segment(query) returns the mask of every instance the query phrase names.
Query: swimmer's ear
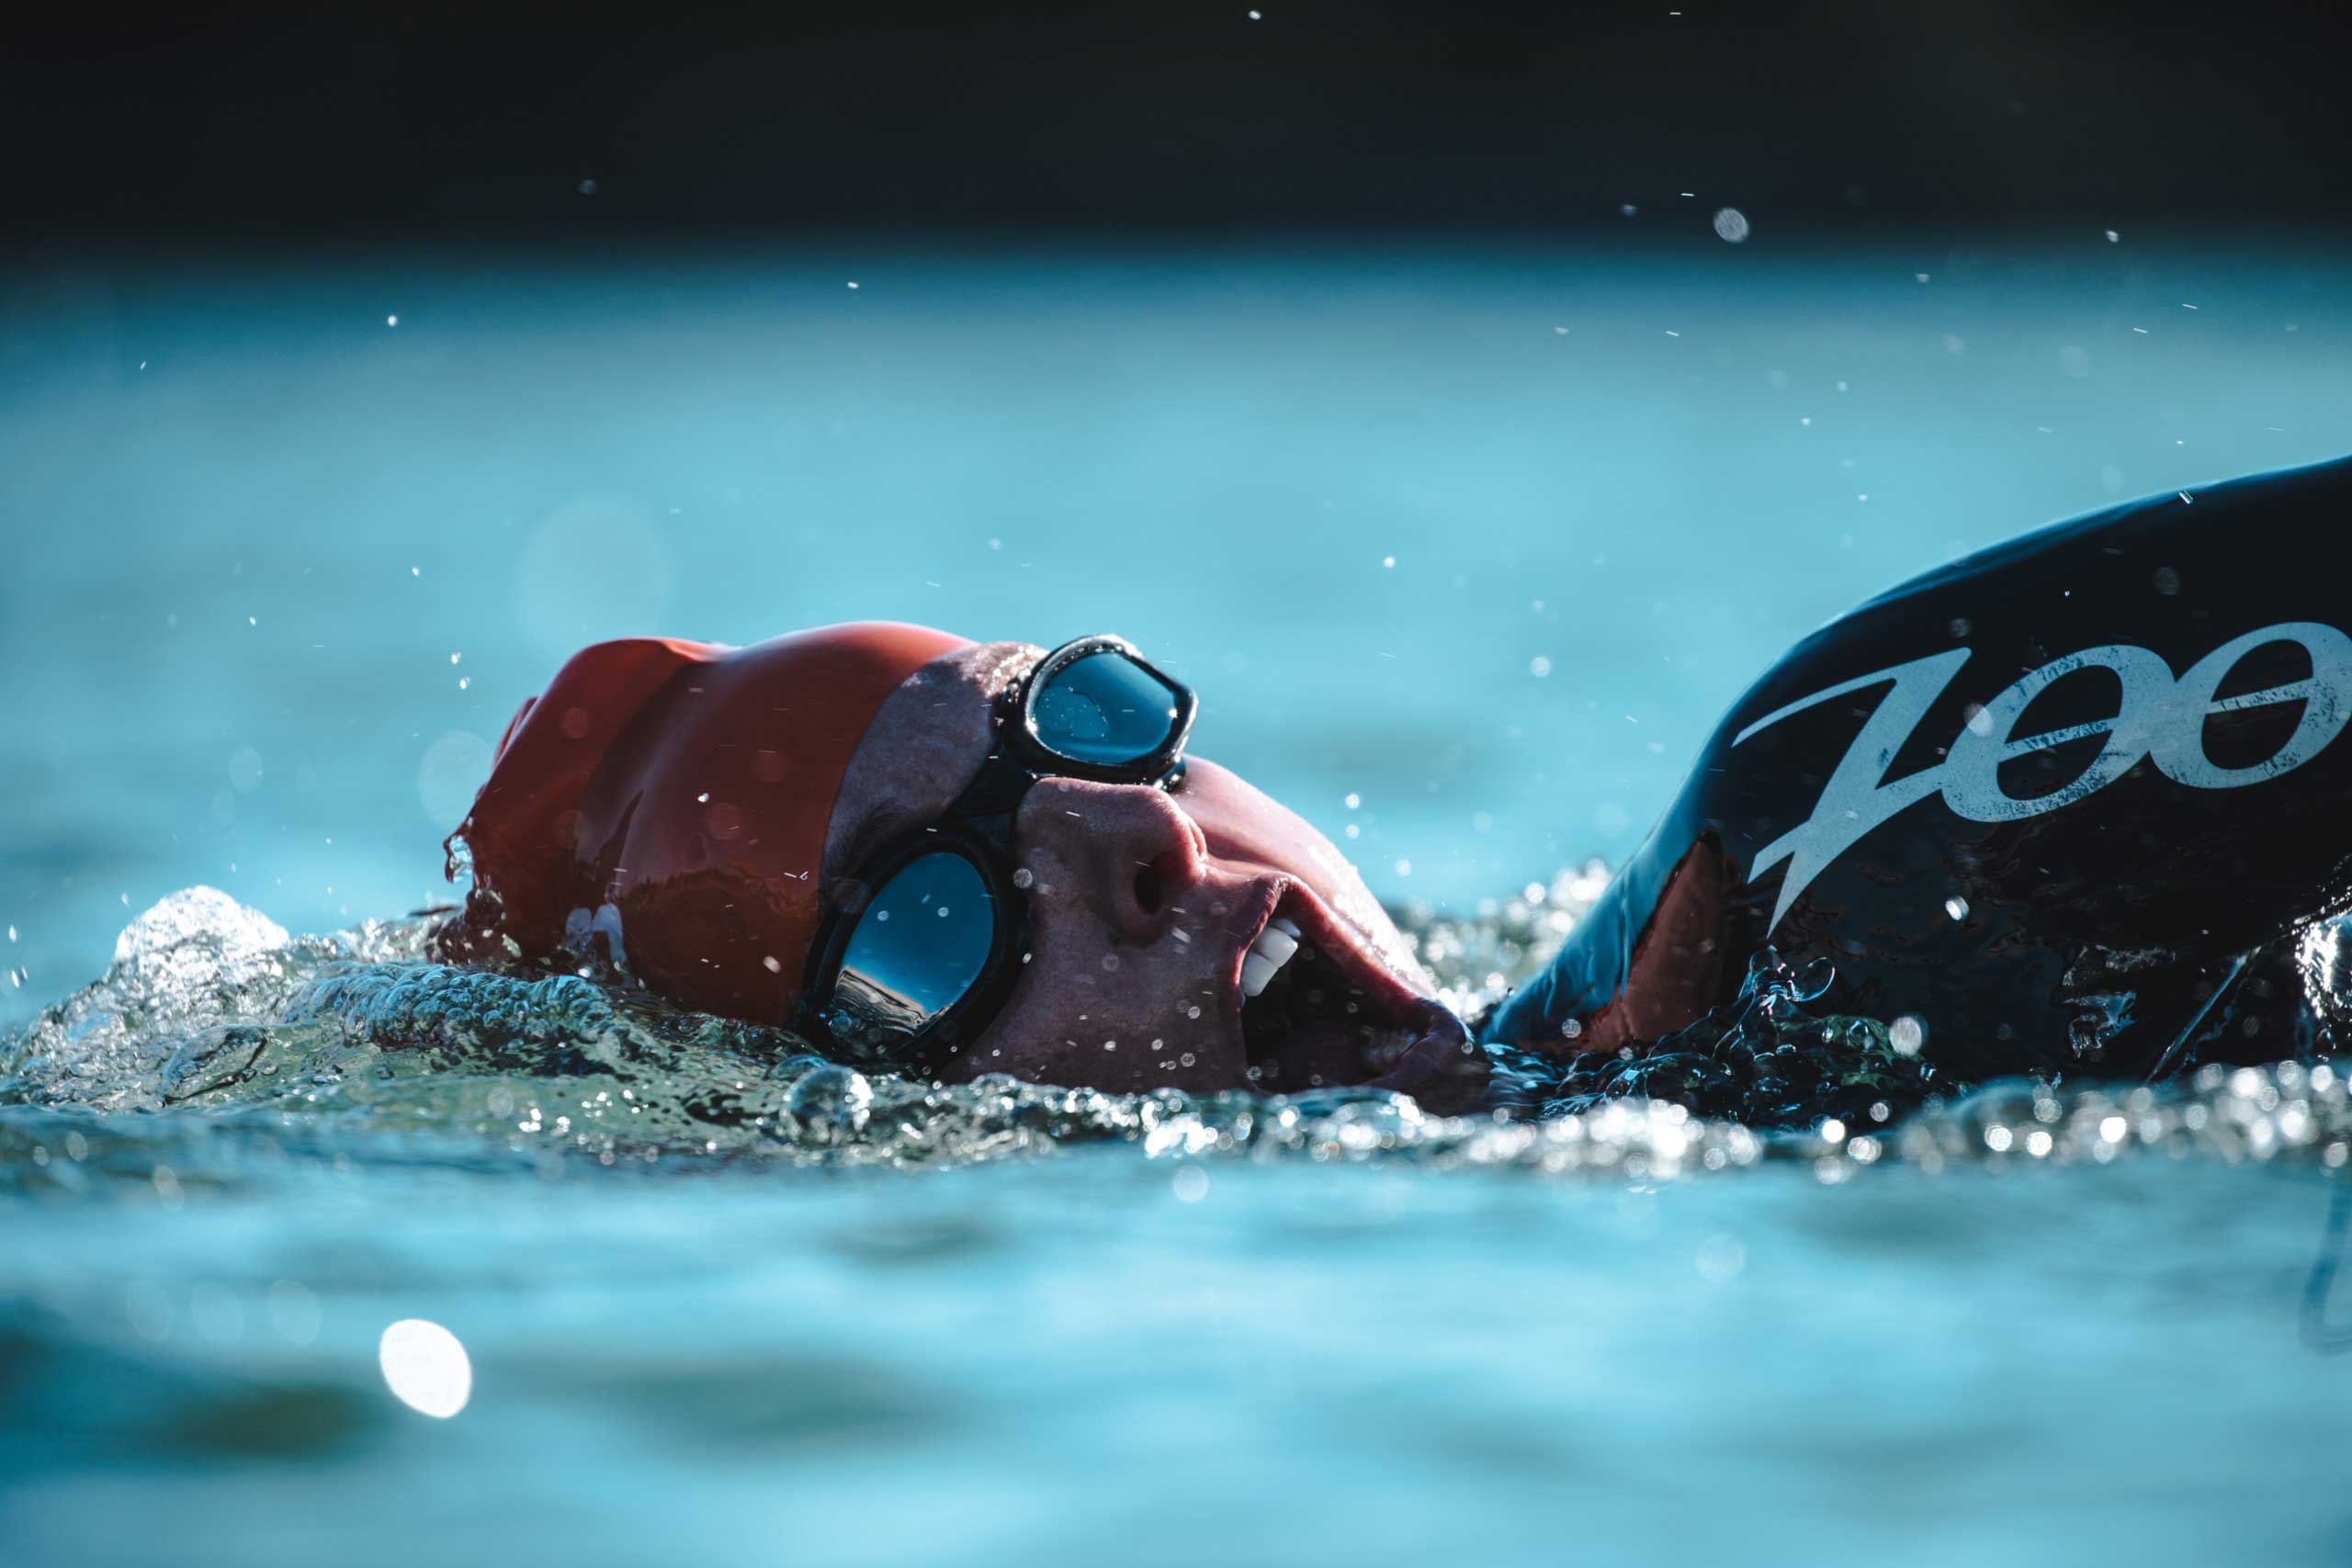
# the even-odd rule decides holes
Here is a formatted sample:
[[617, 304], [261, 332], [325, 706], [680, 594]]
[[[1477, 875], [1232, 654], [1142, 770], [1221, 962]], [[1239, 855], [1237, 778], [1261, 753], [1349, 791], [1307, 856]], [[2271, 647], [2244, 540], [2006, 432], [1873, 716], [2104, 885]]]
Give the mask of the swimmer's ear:
[[539, 938], [560, 933], [563, 919], [576, 902], [582, 870], [574, 838], [582, 801], [598, 768], [616, 740], [664, 687], [726, 651], [718, 646], [671, 638], [641, 637], [597, 643], [574, 654], [538, 697], [525, 700], [502, 737], [491, 772], [465, 818], [445, 842], [454, 877], [456, 842], [461, 839], [470, 852], [477, 888], [494, 895], [503, 907], [503, 926], [535, 951]]

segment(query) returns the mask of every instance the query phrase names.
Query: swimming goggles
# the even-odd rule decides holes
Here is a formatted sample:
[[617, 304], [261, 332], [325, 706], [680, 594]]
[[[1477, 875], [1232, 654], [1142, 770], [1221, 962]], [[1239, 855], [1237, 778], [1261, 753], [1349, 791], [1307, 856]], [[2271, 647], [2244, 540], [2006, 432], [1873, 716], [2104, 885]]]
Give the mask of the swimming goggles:
[[1043, 777], [1064, 776], [1175, 790], [1182, 781], [1184, 746], [1199, 707], [1195, 693], [1149, 664], [1125, 640], [1107, 635], [1083, 637], [1054, 649], [999, 698], [991, 717], [997, 739], [973, 780], [935, 821], [889, 840], [861, 858], [830, 898], [812, 944], [795, 1030], [854, 1062], [933, 1077], [999, 1012], [1027, 958], [1027, 873], [1013, 866], [1012, 823], [1028, 791]]

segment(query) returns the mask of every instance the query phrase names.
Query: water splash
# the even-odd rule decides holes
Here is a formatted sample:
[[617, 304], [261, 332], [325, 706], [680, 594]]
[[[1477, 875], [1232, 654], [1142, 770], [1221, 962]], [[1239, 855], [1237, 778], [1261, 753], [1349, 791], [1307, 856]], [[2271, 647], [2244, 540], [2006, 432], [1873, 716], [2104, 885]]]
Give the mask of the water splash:
[[1833, 1120], [1848, 1124], [1884, 1123], [1963, 1085], [1939, 1081], [1937, 1068], [1917, 1057], [1917, 1042], [1904, 1039], [1905, 1019], [1890, 1026], [1873, 1019], [1838, 1015], [1815, 1018], [1804, 1010], [1829, 991], [1836, 971], [1826, 959], [1797, 971], [1769, 946], [1754, 955], [1736, 999], [1663, 1039], [1606, 1052], [1588, 1052], [1561, 1062], [1516, 1051], [1508, 1052], [1510, 1100], [1546, 1118], [1579, 1114], [1609, 1102], [1636, 1098], [1668, 1100], [1706, 1114], [1772, 1129], [1807, 1128]]
[[[943, 1087], [828, 1063], [787, 1032], [684, 1010], [587, 975], [452, 968], [424, 959], [428, 921], [368, 922], [344, 933], [295, 938], [214, 889], [168, 897], [126, 929], [107, 973], [0, 1045], [0, 1184], [17, 1188], [131, 1179], [165, 1191], [243, 1179], [255, 1145], [337, 1164], [424, 1160], [514, 1166], [551, 1175], [571, 1168], [753, 1161], [916, 1167], [1043, 1155], [1087, 1143], [1130, 1143], [1148, 1159], [1240, 1158], [1514, 1169], [1647, 1180], [1776, 1162], [1807, 1163], [1826, 1181], [1874, 1164], [2105, 1163], [2132, 1153], [2345, 1165], [2352, 1124], [2345, 1077], [2327, 1065], [2206, 1070], [2169, 1088], [2063, 1089], [2017, 1079], [1969, 1091], [1903, 1053], [1878, 1020], [1806, 1014], [1831, 977], [1759, 953], [1737, 1003], [1646, 1049], [1551, 1063], [1504, 1054], [1509, 1103], [1490, 1113], [1442, 1119], [1385, 1091], [1119, 1095], [1030, 1084], [1001, 1076]], [[1407, 913], [1412, 935], [1456, 1005], [1476, 1009], [1540, 964], [1599, 889], [1589, 867], [1460, 921]]]

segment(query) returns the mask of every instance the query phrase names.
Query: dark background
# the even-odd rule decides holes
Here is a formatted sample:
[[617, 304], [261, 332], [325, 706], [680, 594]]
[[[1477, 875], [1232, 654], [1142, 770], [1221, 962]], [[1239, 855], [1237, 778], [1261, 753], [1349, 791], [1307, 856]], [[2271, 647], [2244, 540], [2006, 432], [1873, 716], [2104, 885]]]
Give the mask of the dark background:
[[620, 17], [571, 6], [200, 6], [153, 19], [93, 6], [8, 28], [0, 64], [6, 224], [13, 240], [366, 241], [479, 234], [542, 239], [833, 227], [1559, 231], [1623, 221], [1620, 204], [1674, 201], [1686, 190], [1793, 231], [1921, 222], [2342, 226], [2352, 212], [2352, 97], [2335, 7], [1861, 3], [1762, 6], [1654, 3], [1515, 7], [1261, 0], [1261, 21], [1239, 0], [1216, 5], [638, 7]]

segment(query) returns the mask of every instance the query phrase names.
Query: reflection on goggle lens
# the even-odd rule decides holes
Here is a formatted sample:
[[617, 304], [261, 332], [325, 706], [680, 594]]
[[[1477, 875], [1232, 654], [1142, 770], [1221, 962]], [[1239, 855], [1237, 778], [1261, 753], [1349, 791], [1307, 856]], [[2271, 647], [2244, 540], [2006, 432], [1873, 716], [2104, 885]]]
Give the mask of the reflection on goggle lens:
[[900, 870], [885, 884], [861, 915], [849, 939], [825, 1021], [838, 1037], [867, 1051], [886, 1052], [950, 1008], [978, 978], [990, 953], [995, 914], [980, 873], [961, 855], [942, 852], [923, 855]]
[[1168, 684], [1114, 649], [1086, 654], [1053, 672], [1033, 696], [1031, 709], [1039, 740], [1063, 756], [1096, 764], [1120, 764], [1150, 755], [1167, 740], [1176, 721], [1177, 695]]

